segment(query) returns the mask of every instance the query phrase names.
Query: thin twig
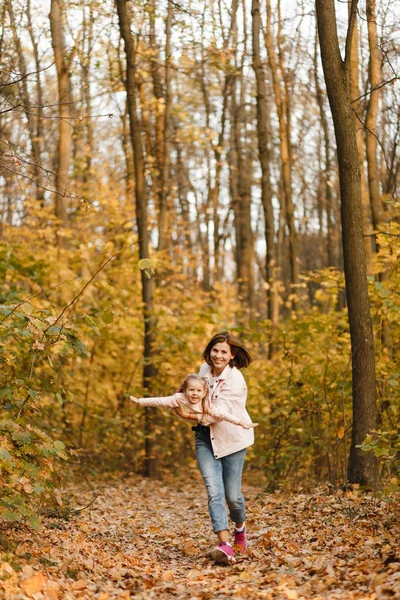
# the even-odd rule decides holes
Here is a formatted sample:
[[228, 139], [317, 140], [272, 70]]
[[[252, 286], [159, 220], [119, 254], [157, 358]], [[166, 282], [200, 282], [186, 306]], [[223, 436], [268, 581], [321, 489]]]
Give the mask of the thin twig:
[[30, 394], [28, 393], [25, 399], [20, 407], [16, 418], [19, 418], [22, 412], [22, 411], [26, 404], [30, 396]]
[[99, 492], [87, 505], [79, 509], [75, 509], [74, 513], [78, 514], [83, 511], [90, 507], [101, 494]]
[[72, 300], [72, 301], [65, 306], [55, 321], [44, 330], [43, 335], [45, 335], [49, 328], [55, 326], [65, 313], [78, 299], [84, 292], [97, 275], [104, 269], [106, 265], [110, 262], [116, 257], [122, 255], [125, 251], [134, 246], [136, 242], [131, 244], [115, 254], [110, 256], [99, 268], [87, 282], [79, 292]]
[[2, 323], [11, 315], [22, 305], [28, 302], [34, 298], [46, 293], [51, 290], [55, 289], [65, 284], [73, 281], [79, 277], [77, 276], [69, 280], [66, 280], [58, 284], [45, 289], [30, 296], [24, 299], [20, 302], [6, 315], [0, 320], [0, 324]]
[[380, 89], [385, 86], [394, 82], [400, 79], [400, 76], [396, 75], [391, 79], [386, 81], [382, 81], [382, 82], [364, 94], [361, 95], [357, 98], [351, 101], [351, 105], [352, 104], [366, 97], [371, 94], [375, 91]]

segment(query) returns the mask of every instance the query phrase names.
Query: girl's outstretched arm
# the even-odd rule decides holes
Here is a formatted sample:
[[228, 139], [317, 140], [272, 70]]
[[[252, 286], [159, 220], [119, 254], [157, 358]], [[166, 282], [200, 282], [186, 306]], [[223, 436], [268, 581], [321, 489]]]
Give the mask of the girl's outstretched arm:
[[154, 407], [159, 407], [176, 408], [179, 404], [179, 399], [184, 396], [180, 392], [172, 396], [162, 397], [141, 398], [137, 398], [133, 396], [129, 396], [131, 400], [136, 403], [143, 406]]

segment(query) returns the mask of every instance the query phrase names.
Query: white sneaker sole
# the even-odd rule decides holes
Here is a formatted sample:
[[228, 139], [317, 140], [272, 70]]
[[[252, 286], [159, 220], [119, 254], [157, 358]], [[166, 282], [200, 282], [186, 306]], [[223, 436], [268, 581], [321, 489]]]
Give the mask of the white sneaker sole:
[[216, 547], [216, 549], [212, 551], [211, 556], [214, 561], [219, 564], [223, 564], [226, 565], [230, 563], [236, 562], [236, 560], [234, 556], [230, 556], [228, 555], [220, 549]]

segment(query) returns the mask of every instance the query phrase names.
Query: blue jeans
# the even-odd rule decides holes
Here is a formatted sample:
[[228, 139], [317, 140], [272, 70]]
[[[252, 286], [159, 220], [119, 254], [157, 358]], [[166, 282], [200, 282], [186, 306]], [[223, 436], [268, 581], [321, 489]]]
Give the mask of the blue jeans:
[[225, 500], [229, 508], [229, 515], [235, 523], [242, 523], [246, 519], [244, 499], [241, 490], [241, 480], [246, 449], [234, 453], [219, 459], [214, 458], [210, 437], [210, 431], [195, 431], [195, 444], [197, 461], [206, 487], [208, 498], [208, 507], [214, 533], [224, 530], [229, 530], [229, 526]]

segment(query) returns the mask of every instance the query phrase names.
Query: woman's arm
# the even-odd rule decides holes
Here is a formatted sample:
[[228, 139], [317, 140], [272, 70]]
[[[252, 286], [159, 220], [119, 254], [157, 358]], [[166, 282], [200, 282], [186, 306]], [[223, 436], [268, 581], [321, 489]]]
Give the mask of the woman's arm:
[[226, 411], [215, 406], [211, 405], [207, 411], [207, 415], [209, 415], [220, 420], [226, 421], [244, 428], [247, 429], [255, 428], [259, 423], [246, 422], [242, 420], [234, 415]]
[[174, 409], [175, 414], [178, 416], [188, 420], [199, 422], [199, 418], [201, 418], [201, 413], [197, 413], [190, 410], [190, 407], [185, 404], [181, 402], [179, 402], [177, 408]]

